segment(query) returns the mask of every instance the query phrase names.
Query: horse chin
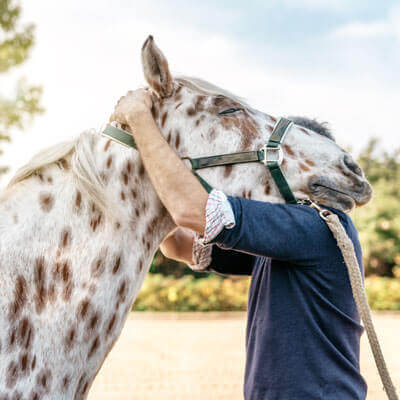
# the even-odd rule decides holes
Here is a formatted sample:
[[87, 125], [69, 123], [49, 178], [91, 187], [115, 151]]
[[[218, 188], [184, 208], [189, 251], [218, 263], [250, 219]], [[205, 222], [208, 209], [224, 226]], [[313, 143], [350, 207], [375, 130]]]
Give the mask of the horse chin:
[[356, 201], [351, 194], [346, 192], [337, 186], [334, 182], [329, 179], [325, 177], [318, 177], [320, 178], [311, 179], [309, 183], [309, 187], [312, 200], [321, 205], [331, 207], [347, 213], [351, 211], [356, 205]]
[[317, 202], [318, 204], [330, 207], [341, 211], [347, 213], [351, 211], [357, 205], [353, 198], [348, 195], [343, 194], [336, 191], [332, 189], [328, 189], [326, 195], [312, 196], [313, 201]]

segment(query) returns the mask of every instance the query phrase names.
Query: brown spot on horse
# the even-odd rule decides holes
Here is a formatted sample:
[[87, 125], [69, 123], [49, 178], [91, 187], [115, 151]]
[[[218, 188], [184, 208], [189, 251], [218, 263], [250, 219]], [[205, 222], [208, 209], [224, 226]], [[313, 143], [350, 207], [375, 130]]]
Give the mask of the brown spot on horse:
[[75, 328], [70, 328], [65, 338], [65, 349], [68, 353], [71, 350], [72, 346], [74, 343], [76, 336], [76, 332]]
[[176, 133], [175, 142], [175, 148], [178, 149], [180, 144], [180, 133], [178, 132]]
[[80, 209], [82, 200], [82, 196], [80, 191], [78, 191], [76, 192], [75, 201], [75, 205], [77, 209]]
[[26, 374], [28, 371], [28, 364], [30, 364], [29, 355], [28, 353], [22, 353], [20, 356], [19, 360], [20, 370], [23, 373], [21, 374]]
[[194, 117], [192, 116], [196, 115], [196, 111], [194, 107], [189, 107], [186, 112], [187, 112], [187, 115], [191, 117]]
[[233, 166], [231, 165], [227, 166], [226, 165], [224, 172], [224, 178], [228, 178], [232, 172]]
[[100, 258], [95, 259], [92, 263], [91, 269], [91, 273], [93, 277], [100, 277], [103, 273], [105, 268], [105, 264], [102, 256], [98, 257]]
[[300, 162], [299, 161], [299, 165], [302, 170], [306, 172], [310, 171], [310, 168], [304, 164]]
[[63, 391], [66, 391], [68, 389], [70, 382], [71, 379], [69, 375], [68, 374], [64, 376], [62, 382], [62, 387]]
[[100, 315], [98, 312], [94, 312], [92, 316], [88, 322], [87, 327], [89, 331], [89, 332], [93, 332], [98, 326], [100, 322]]
[[18, 379], [19, 371], [18, 365], [15, 361], [11, 361], [8, 365], [6, 372], [6, 387], [9, 388], [13, 388], [15, 385]]
[[121, 255], [119, 255], [116, 259], [113, 266], [112, 273], [113, 274], [115, 275], [116, 274], [119, 272], [121, 264]]
[[43, 310], [46, 304], [47, 300], [46, 276], [45, 262], [43, 257], [39, 257], [36, 261], [35, 265], [34, 274], [34, 280], [35, 292], [34, 299], [37, 313], [40, 314]]
[[116, 313], [114, 313], [111, 317], [109, 321], [108, 322], [106, 330], [106, 336], [108, 336], [112, 331], [115, 325], [117, 317]]
[[84, 320], [86, 317], [88, 313], [88, 311], [90, 307], [90, 302], [88, 298], [85, 298], [79, 303], [78, 308], [78, 317], [80, 320]]
[[47, 192], [40, 192], [39, 195], [39, 201], [41, 209], [45, 212], [50, 212], [53, 207], [54, 203], [54, 199], [51, 193]]
[[65, 302], [67, 302], [70, 300], [72, 293], [73, 288], [73, 284], [72, 281], [70, 281], [63, 287], [62, 297]]
[[69, 165], [68, 161], [63, 158], [59, 160], [59, 163], [64, 170], [68, 170], [69, 169]]
[[157, 121], [159, 114], [159, 110], [155, 103], [153, 101], [153, 104], [151, 110], [152, 115], [155, 121], [156, 119]]
[[301, 127], [299, 129], [304, 133], [308, 135], [309, 137], [310, 135], [310, 134], [305, 128]]
[[28, 317], [24, 317], [19, 323], [17, 331], [17, 339], [19, 346], [28, 349], [30, 348], [32, 343], [34, 334], [34, 330], [33, 326]]
[[109, 148], [111, 144], [111, 140], [108, 140], [105, 145], [104, 147], [104, 151], [107, 151]]
[[161, 127], [164, 128], [165, 123], [168, 116], [168, 111], [167, 111], [163, 113], [161, 120]]
[[283, 146], [286, 153], [291, 156], [295, 156], [295, 154], [291, 147], [289, 145], [285, 144]]
[[19, 316], [27, 301], [27, 283], [25, 279], [22, 275], [18, 275], [16, 279], [14, 290], [14, 299], [10, 306], [9, 317], [12, 321], [16, 320]]
[[69, 246], [71, 243], [72, 234], [71, 236], [71, 230], [69, 227], [65, 227], [61, 234], [60, 245], [61, 248], [65, 248]]
[[109, 169], [111, 167], [113, 158], [112, 155], [110, 155], [107, 160], [106, 165], [107, 169]]
[[99, 336], [96, 336], [96, 337], [93, 341], [89, 350], [87, 358], [90, 359], [97, 350], [99, 348], [100, 342]]
[[43, 392], [48, 393], [51, 387], [51, 383], [52, 377], [51, 371], [48, 369], [43, 369], [37, 376], [36, 382]]
[[31, 366], [31, 370], [33, 371], [35, 369], [36, 365], [36, 355], [34, 355]]

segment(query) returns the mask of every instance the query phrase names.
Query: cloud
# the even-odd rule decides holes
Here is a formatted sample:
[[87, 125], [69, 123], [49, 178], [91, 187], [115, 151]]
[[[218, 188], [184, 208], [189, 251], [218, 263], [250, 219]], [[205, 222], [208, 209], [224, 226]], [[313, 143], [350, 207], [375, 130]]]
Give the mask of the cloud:
[[382, 36], [387, 36], [392, 34], [391, 28], [386, 21], [375, 21], [370, 23], [362, 22], [353, 22], [340, 27], [333, 32], [332, 36], [339, 38], [366, 38]]
[[358, 21], [354, 21], [339, 27], [329, 35], [334, 38], [358, 38], [362, 39], [366, 38], [387, 37], [394, 37], [400, 40], [400, 7], [398, 6], [391, 9], [388, 14], [386, 19], [366, 22]]

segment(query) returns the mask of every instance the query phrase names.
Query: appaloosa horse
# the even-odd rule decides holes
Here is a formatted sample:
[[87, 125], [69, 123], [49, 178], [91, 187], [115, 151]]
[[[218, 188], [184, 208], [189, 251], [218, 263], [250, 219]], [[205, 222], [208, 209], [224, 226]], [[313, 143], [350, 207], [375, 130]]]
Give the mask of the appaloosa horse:
[[[147, 273], [154, 253], [163, 239], [175, 226], [154, 191], [137, 152], [105, 139], [97, 133], [88, 131], [70, 142], [61, 144], [40, 153], [18, 172], [2, 195], [0, 207], [0, 399], [85, 399], [90, 387], [105, 358], [120, 334], [128, 313]], [[149, 36], [142, 49], [142, 60], [145, 76], [153, 92], [153, 115], [168, 143], [182, 156], [197, 156], [258, 149], [266, 142], [276, 122], [275, 118], [252, 108], [231, 94], [201, 80], [172, 77], [165, 58]], [[319, 125], [308, 125], [315, 131], [295, 124], [285, 139], [283, 170], [297, 199], [306, 198], [344, 210], [369, 201], [371, 189], [362, 172], [349, 155], [340, 148], [324, 130], [318, 133]], [[274, 202], [283, 201], [264, 165], [254, 163], [208, 169], [199, 173], [212, 185], [232, 195]]]

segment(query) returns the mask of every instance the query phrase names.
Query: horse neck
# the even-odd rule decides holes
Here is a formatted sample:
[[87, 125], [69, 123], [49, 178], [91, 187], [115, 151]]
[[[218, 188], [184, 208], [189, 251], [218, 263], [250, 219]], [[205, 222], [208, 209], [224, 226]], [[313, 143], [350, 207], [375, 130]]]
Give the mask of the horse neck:
[[12, 374], [4, 387], [0, 383], [0, 393], [18, 390], [25, 396], [35, 389], [36, 377], [43, 376], [51, 387], [46, 390], [55, 398], [68, 398], [84, 396], [106, 356], [118, 337], [128, 313], [151, 263], [152, 257], [160, 242], [173, 226], [172, 221], [160, 202], [139, 160], [137, 153], [101, 138], [93, 140], [92, 149], [95, 161], [95, 168], [104, 181], [104, 194], [113, 208], [112, 216], [108, 216], [89, 197], [79, 190], [72, 167], [72, 156], [66, 157], [61, 166], [53, 164], [11, 189], [0, 203], [0, 266], [3, 295], [0, 300], [0, 341], [8, 350], [1, 353], [0, 377], [14, 370], [22, 353], [32, 366], [30, 370]]

